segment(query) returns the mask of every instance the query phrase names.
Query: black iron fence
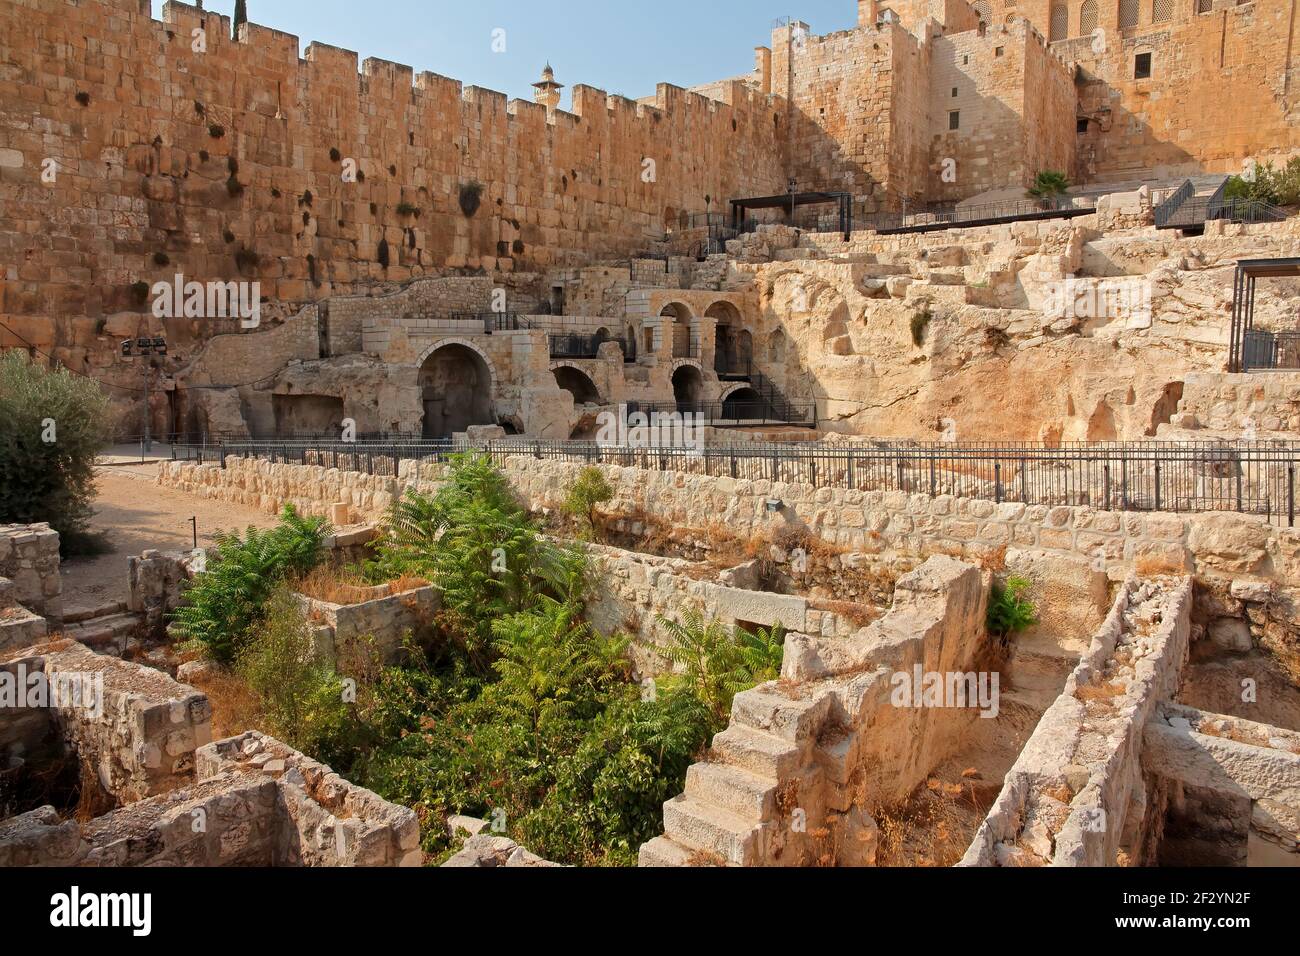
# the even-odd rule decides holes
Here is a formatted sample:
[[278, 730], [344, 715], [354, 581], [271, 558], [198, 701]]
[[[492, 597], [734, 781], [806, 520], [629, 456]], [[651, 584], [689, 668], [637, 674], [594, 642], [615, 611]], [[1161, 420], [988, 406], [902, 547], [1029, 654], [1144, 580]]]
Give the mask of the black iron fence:
[[664, 402], [629, 402], [625, 404], [629, 415], [635, 413], [666, 415], [696, 415], [696, 420], [708, 425], [795, 425], [812, 428], [816, 423], [816, 403], [791, 403], [759, 397], [751, 400], [712, 402], [690, 401]]
[[1251, 329], [1244, 333], [1242, 361], [1244, 371], [1300, 370], [1300, 331], [1278, 332], [1256, 329]]
[[982, 499], [997, 504], [1036, 506], [1084, 506], [1116, 512], [1234, 512], [1255, 515], [1285, 526], [1295, 527], [1296, 473], [1300, 442], [1173, 443], [1151, 442], [1062, 445], [871, 443], [816, 444], [742, 443], [696, 447], [627, 447], [588, 442], [510, 438], [474, 445], [447, 440], [384, 444], [301, 442], [233, 442], [195, 447], [190, 458], [224, 464], [229, 456], [314, 465], [386, 476], [398, 476], [403, 461], [445, 462], [452, 453], [477, 447], [499, 463], [512, 456], [597, 464], [609, 464], [741, 479], [759, 479], [856, 490]]
[[877, 213], [865, 217], [865, 228], [870, 228], [882, 233], [919, 232], [982, 224], [991, 224], [1021, 220], [1090, 214], [1096, 210], [1091, 200], [1080, 206], [1068, 195], [952, 207], [941, 209]]
[[561, 333], [550, 335], [550, 355], [552, 359], [593, 359], [598, 357], [600, 346], [608, 342], [617, 343], [624, 354], [627, 355], [627, 341], [623, 338], [616, 338], [605, 335], [593, 334]]
[[451, 320], [475, 324], [481, 323], [485, 334], [501, 331], [514, 331], [525, 330], [530, 327], [518, 312], [452, 312]]

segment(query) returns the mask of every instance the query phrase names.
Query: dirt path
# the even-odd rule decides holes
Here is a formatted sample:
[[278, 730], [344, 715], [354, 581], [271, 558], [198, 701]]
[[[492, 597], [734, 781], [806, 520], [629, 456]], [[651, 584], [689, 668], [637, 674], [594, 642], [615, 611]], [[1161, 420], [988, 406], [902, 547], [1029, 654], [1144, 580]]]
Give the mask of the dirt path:
[[250, 525], [265, 527], [274, 525], [277, 520], [256, 510], [232, 504], [195, 498], [182, 492], [156, 485], [157, 464], [97, 468], [97, 492], [92, 530], [105, 533], [113, 552], [95, 557], [72, 559], [63, 563], [63, 601], [65, 610], [96, 606], [128, 597], [127, 559], [149, 549], [178, 551], [192, 549], [191, 516], [198, 519], [198, 539], [200, 546], [213, 544], [213, 533], [219, 530], [242, 530]]

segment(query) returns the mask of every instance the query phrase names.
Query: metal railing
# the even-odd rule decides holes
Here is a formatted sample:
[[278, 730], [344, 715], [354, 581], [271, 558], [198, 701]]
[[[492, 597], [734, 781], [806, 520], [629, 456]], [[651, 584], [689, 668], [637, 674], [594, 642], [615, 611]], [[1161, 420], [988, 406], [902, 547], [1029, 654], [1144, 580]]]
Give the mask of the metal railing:
[[695, 415], [705, 425], [793, 425], [803, 427], [814, 427], [816, 419], [816, 403], [792, 403], [776, 401], [760, 396], [754, 399], [716, 402], [684, 401], [668, 402], [627, 402], [627, 413]]
[[912, 230], [916, 231], [951, 228], [956, 226], [1008, 222], [1024, 219], [1034, 219], [1089, 214], [1096, 211], [1094, 204], [1075, 205], [1072, 198], [1067, 195], [1038, 199], [1031, 199], [961, 206], [938, 210], [922, 210], [908, 213], [898, 212], [875, 213], [864, 218], [865, 227], [884, 233]]
[[598, 357], [600, 346], [608, 342], [617, 343], [625, 356], [627, 352], [627, 339], [592, 334], [562, 333], [549, 335], [551, 359], [593, 359]]
[[445, 461], [451, 453], [477, 447], [499, 463], [511, 456], [640, 467], [655, 470], [884, 492], [980, 499], [1005, 506], [1085, 506], [1104, 511], [1197, 513], [1223, 511], [1255, 515], [1285, 526], [1295, 527], [1295, 482], [1299, 442], [1102, 443], [1047, 446], [1034, 444], [863, 442], [812, 446], [771, 443], [751, 443], [689, 447], [629, 447], [577, 441], [549, 441], [509, 438], [475, 445], [444, 440], [382, 445], [335, 443], [235, 442], [204, 446], [194, 456], [199, 460], [222, 463], [234, 456], [352, 470], [374, 475], [396, 476], [403, 460]]
[[453, 312], [450, 317], [455, 321], [477, 324], [481, 323], [485, 334], [490, 334], [494, 332], [527, 330], [531, 327], [518, 312]]
[[1252, 329], [1245, 332], [1242, 353], [1243, 371], [1300, 370], [1300, 331], [1275, 332], [1261, 329]]
[[1173, 228], [1175, 217], [1184, 203], [1191, 199], [1195, 192], [1195, 186], [1189, 178], [1164, 200], [1156, 206], [1153, 212], [1154, 218], [1154, 223], [1157, 228]]

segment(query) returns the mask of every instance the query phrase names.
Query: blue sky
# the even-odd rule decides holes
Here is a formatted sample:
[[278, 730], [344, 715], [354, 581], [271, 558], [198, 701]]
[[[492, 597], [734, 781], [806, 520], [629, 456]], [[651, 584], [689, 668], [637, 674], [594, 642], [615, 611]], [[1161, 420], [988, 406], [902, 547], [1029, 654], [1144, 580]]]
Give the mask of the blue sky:
[[[457, 3], [440, 0], [247, 0], [250, 20], [297, 35], [304, 46], [313, 39], [359, 52], [362, 61], [368, 56], [391, 60], [519, 97], [532, 98], [532, 85], [549, 58], [563, 84], [582, 83], [635, 98], [652, 94], [660, 81], [689, 86], [751, 71], [754, 46], [768, 44], [774, 19], [791, 15], [808, 23], [816, 35], [846, 29], [856, 24], [856, 0], [803, 0], [796, 8], [782, 0], [473, 0]], [[233, 13], [234, 0], [206, 0], [205, 8], [229, 16]], [[505, 29], [506, 53], [492, 52], [492, 30]], [[162, 0], [154, 0], [154, 16], [161, 18]], [[567, 88], [562, 105], [569, 105]]]

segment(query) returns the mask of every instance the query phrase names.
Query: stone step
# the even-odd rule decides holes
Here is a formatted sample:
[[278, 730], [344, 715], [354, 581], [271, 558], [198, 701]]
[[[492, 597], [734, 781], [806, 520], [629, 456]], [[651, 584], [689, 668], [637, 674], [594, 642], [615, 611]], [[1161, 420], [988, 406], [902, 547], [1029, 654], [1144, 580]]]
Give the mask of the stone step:
[[81, 623], [97, 618], [113, 616], [127, 611], [127, 604], [122, 601], [112, 601], [95, 607], [80, 607], [65, 609], [62, 620], [65, 625]]
[[716, 735], [712, 745], [712, 751], [721, 762], [742, 768], [756, 774], [776, 779], [780, 779], [794, 772], [801, 765], [804, 749], [798, 745], [753, 728], [734, 724]]
[[685, 786], [685, 794], [707, 804], [719, 807], [757, 824], [775, 816], [777, 781], [773, 778], [763, 777], [738, 767], [720, 763], [696, 763], [688, 768]]
[[638, 867], [691, 867], [694, 851], [664, 836], [659, 836], [641, 846], [638, 855]]
[[63, 636], [77, 641], [90, 647], [100, 647], [118, 642], [122, 638], [127, 637], [135, 633], [143, 625], [143, 616], [135, 614], [115, 614], [107, 617], [91, 619], [64, 629]]
[[664, 803], [664, 828], [666, 837], [688, 848], [716, 855], [726, 863], [741, 866], [753, 865], [758, 856], [759, 841], [763, 834], [762, 826], [726, 810], [683, 794]]
[[829, 693], [801, 699], [792, 699], [771, 688], [776, 686], [769, 684], [738, 693], [733, 700], [732, 723], [755, 729], [789, 742], [802, 743], [814, 739], [830, 711], [831, 699]]

